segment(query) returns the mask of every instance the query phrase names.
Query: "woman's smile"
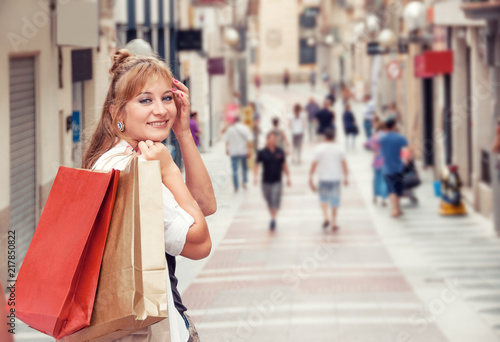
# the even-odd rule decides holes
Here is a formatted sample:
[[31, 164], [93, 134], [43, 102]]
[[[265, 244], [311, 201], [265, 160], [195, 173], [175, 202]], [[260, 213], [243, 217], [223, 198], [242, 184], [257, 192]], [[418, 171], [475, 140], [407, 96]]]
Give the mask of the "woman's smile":
[[149, 125], [156, 128], [166, 128], [167, 126], [168, 120], [165, 120], [161, 121], [157, 121], [146, 123]]

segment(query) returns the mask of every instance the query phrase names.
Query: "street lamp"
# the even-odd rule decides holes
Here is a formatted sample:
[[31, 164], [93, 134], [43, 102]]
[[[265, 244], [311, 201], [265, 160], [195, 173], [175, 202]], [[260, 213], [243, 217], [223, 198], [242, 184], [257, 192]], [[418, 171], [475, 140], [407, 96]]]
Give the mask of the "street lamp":
[[257, 48], [259, 45], [259, 40], [256, 38], [254, 38], [250, 40], [250, 46], [253, 48]]
[[405, 7], [403, 13], [403, 18], [405, 25], [409, 32], [415, 32], [425, 27], [426, 25], [426, 9], [423, 3], [418, 1], [410, 1]]
[[353, 26], [353, 40], [356, 41], [362, 36], [364, 29], [365, 31], [365, 26], [364, 22], [359, 22]]
[[125, 48], [135, 55], [146, 56], [152, 56], [154, 55], [154, 51], [149, 43], [142, 39], [134, 39], [130, 41], [125, 45]]
[[380, 45], [388, 49], [392, 47], [396, 42], [396, 37], [392, 30], [386, 28], [381, 31], [377, 39]]
[[332, 45], [334, 43], [334, 39], [333, 35], [329, 34], [325, 37], [324, 41], [326, 45]]
[[224, 40], [227, 44], [235, 46], [239, 41], [239, 35], [236, 29], [235, 29], [231, 27], [226, 27], [224, 30]]
[[369, 33], [376, 33], [380, 28], [379, 20], [376, 15], [371, 14], [367, 16], [366, 21], [366, 27]]

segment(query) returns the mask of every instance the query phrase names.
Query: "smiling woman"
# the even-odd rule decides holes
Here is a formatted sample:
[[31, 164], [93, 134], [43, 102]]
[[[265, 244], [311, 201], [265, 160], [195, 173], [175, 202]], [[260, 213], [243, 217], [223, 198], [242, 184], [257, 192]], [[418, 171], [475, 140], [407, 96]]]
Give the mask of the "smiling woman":
[[[185, 313], [187, 309], [183, 304], [177, 288], [177, 279], [175, 275], [176, 262], [175, 256], [180, 255], [192, 259], [202, 259], [209, 255], [211, 248], [211, 241], [205, 217], [215, 212], [216, 208], [215, 198], [210, 178], [191, 134], [189, 122], [190, 116], [189, 91], [183, 84], [174, 79], [166, 64], [154, 57], [133, 56], [126, 50], [118, 50], [114, 56], [114, 62], [110, 70], [112, 78], [100, 119], [93, 134], [89, 140], [83, 160], [83, 167], [97, 170], [124, 169], [133, 153], [143, 160], [159, 160], [162, 178], [164, 228], [165, 232], [165, 250], [171, 286], [172, 309], [169, 306], [169, 318], [157, 324], [157, 328], [177, 334], [173, 341], [197, 341], [197, 334], [193, 324]], [[186, 170], [186, 183], [167, 148], [161, 142], [168, 137], [172, 128], [179, 142]], [[116, 341], [125, 342], [148, 341], [152, 339], [152, 330], [147, 327]]]

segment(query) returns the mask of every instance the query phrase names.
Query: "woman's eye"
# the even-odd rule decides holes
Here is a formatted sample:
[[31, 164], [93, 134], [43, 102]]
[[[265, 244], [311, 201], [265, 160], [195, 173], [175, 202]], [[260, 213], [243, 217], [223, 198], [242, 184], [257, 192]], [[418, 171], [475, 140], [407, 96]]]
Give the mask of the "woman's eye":
[[139, 103], [143, 104], [147, 104], [151, 102], [151, 100], [146, 98], [147, 99], [141, 99], [140, 98]]
[[166, 101], [171, 101], [173, 99], [172, 96], [166, 96], [161, 100]]

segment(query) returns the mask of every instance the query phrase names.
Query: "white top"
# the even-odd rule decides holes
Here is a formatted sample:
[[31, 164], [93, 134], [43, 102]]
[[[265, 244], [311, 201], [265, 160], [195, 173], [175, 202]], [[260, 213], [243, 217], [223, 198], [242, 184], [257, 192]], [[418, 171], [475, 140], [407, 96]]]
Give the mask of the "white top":
[[228, 128], [225, 133], [225, 139], [228, 144], [228, 151], [230, 156], [243, 156], [248, 154], [248, 142], [253, 140], [252, 132], [250, 130], [247, 126], [240, 122], [237, 122]]
[[374, 116], [376, 108], [373, 99], [369, 101], [365, 104], [363, 115], [363, 116], [365, 120], [372, 120]]
[[336, 143], [332, 142], [326, 142], [318, 144], [314, 151], [314, 161], [317, 162], [317, 170], [319, 181], [341, 181], [343, 172], [342, 169], [342, 163], [345, 159], [345, 154], [342, 148], [339, 147]]
[[291, 127], [292, 135], [296, 135], [303, 134], [304, 130], [305, 117], [303, 112], [301, 112], [297, 118], [294, 114], [291, 114], [290, 119], [290, 123]]
[[[181, 208], [168, 188], [162, 184], [163, 200], [163, 212], [165, 239], [165, 252], [173, 256], [179, 255], [182, 251], [186, 241], [186, 237], [189, 229], [194, 222], [194, 218]], [[186, 342], [189, 338], [189, 334], [183, 319], [174, 305], [173, 298], [169, 276], [168, 267], [166, 267], [167, 291], [167, 305], [169, 316], [169, 324], [171, 332], [171, 342]], [[122, 171], [128, 163], [132, 155], [124, 155], [125, 149], [129, 146], [127, 142], [122, 140], [116, 146], [109, 150], [100, 157], [92, 168], [96, 170], [109, 171], [113, 169]], [[149, 331], [148, 326], [132, 334], [135, 336], [147, 336]], [[146, 161], [139, 157], [139, 162]], [[115, 342], [122, 340], [118, 338]], [[126, 342], [126, 337], [122, 339]]]

